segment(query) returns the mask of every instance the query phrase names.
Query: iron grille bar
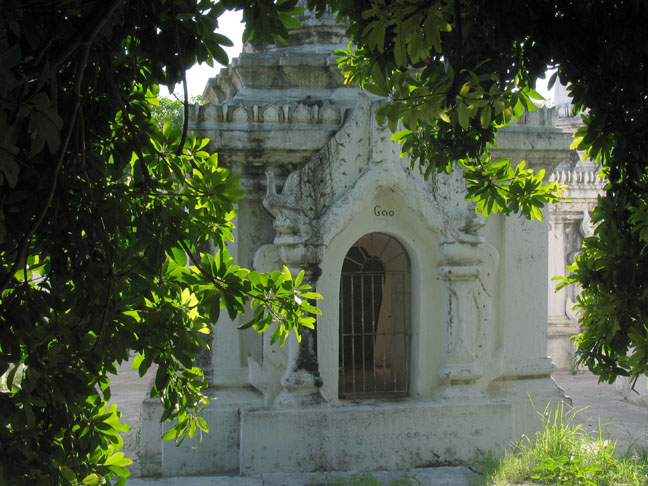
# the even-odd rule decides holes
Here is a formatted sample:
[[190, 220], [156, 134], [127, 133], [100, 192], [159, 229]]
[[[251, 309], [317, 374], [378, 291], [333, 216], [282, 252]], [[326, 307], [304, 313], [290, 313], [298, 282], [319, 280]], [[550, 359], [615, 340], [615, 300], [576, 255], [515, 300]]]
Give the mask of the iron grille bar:
[[354, 300], [354, 292], [353, 294], [354, 286], [354, 280], [355, 279], [351, 278], [351, 320], [350, 324], [352, 333], [351, 339], [352, 361], [352, 392], [355, 392], [356, 388], [356, 384], [355, 355], [355, 338], [354, 334], [355, 328], [354, 322], [355, 323], [354, 315], [355, 307], [353, 304]]
[[[366, 362], [365, 351], [365, 338], [363, 337], [361, 338], [362, 350], [362, 389], [364, 393], [366, 390], [366, 377], [365, 366]], [[363, 304], [361, 307], [361, 324], [362, 334], [366, 333], [365, 332], [365, 307]], [[363, 276], [359, 277], [360, 281], [360, 293], [362, 301], [364, 302], [364, 280]]]
[[[341, 386], [341, 390], [343, 394], [345, 390], [344, 384], [346, 376], [345, 371], [345, 362], [344, 333], [340, 340], [340, 363], [339, 372], [340, 376], [339, 379]], [[339, 313], [341, 322], [340, 326], [341, 332], [344, 328], [344, 324], [343, 320], [345, 307], [344, 306], [344, 297], [343, 282], [341, 282], [340, 300]]]
[[[372, 328], [371, 330], [373, 335], [375, 327], [374, 323], [376, 322], [375, 309], [375, 300], [374, 302], [375, 294], [375, 290], [374, 279], [372, 276], [370, 280], [371, 282], [371, 318]], [[372, 360], [373, 382], [374, 394], [376, 391], [376, 371], [375, 348], [375, 342], [374, 345], [374, 350], [372, 354], [373, 356]], [[363, 337], [363, 343], [367, 339]]]

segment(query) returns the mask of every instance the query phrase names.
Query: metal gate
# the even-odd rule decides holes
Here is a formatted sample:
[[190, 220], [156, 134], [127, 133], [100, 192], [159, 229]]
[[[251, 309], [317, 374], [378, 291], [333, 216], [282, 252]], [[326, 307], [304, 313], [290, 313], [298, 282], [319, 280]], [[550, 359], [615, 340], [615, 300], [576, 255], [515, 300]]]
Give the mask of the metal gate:
[[404, 248], [394, 237], [381, 233], [371, 233], [358, 240], [346, 255], [341, 273], [340, 295], [339, 398], [353, 398], [406, 395], [409, 391], [410, 327], [410, 265], [408, 256]]

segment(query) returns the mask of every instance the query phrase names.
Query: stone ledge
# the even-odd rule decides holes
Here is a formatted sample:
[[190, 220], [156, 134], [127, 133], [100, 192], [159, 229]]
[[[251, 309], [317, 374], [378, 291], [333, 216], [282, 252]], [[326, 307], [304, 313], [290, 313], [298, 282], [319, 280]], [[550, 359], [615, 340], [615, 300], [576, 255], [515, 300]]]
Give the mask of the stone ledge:
[[[189, 476], [169, 478], [134, 478], [128, 480], [128, 486], [309, 486], [326, 485], [328, 481], [339, 479], [350, 479], [355, 476], [365, 474], [358, 472], [335, 472], [301, 473], [274, 473], [251, 476]], [[468, 468], [460, 466], [445, 466], [441, 467], [420, 468], [408, 470], [384, 471], [379, 471], [368, 473], [377, 480], [385, 484], [400, 480], [406, 477], [416, 477], [423, 486], [467, 486], [474, 484], [471, 480], [475, 475]]]
[[[458, 403], [450, 407], [440, 402], [389, 402], [378, 405], [345, 405], [327, 408], [241, 410], [241, 474], [248, 475], [272, 472], [293, 472], [323, 470], [365, 470], [379, 468], [402, 469], [426, 465], [468, 462], [475, 459], [475, 454], [484, 453], [490, 450], [503, 450], [512, 438], [512, 408], [509, 403], [477, 399], [470, 403]], [[277, 430], [281, 438], [281, 445], [278, 444]]]

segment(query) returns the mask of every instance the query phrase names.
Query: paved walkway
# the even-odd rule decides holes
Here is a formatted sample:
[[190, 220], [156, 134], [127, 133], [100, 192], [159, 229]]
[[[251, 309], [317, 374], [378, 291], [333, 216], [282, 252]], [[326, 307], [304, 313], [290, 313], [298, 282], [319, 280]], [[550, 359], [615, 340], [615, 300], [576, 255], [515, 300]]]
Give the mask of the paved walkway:
[[[575, 414], [574, 421], [583, 425], [584, 430], [598, 433], [600, 426], [606, 434], [617, 441], [617, 451], [624, 453], [630, 448], [648, 451], [648, 407], [625, 401], [614, 385], [597, 383], [597, 378], [587, 372], [576, 374], [558, 373], [553, 377], [571, 399], [573, 408], [579, 411]], [[268, 474], [252, 477], [231, 477], [227, 476], [153, 479], [133, 478], [128, 481], [128, 486], [318, 486], [327, 478], [350, 477], [351, 473], [314, 473], [310, 474]], [[146, 394], [149, 382], [153, 375], [151, 371], [141, 379], [128, 363], [123, 363], [113, 381], [112, 396], [114, 402], [118, 403], [123, 415], [122, 420], [131, 426], [131, 431], [124, 435], [125, 453], [136, 461], [132, 468], [133, 476], [137, 475], [139, 423], [139, 407]], [[384, 483], [401, 478], [406, 474], [415, 474], [423, 486], [469, 486], [471, 473], [466, 467], [438, 467], [401, 471], [384, 471], [372, 473], [374, 477]]]
[[624, 453], [630, 448], [641, 450], [648, 450], [648, 407], [626, 401], [615, 385], [604, 383], [598, 383], [598, 378], [587, 371], [574, 375], [565, 372], [555, 374], [554, 379], [565, 391], [572, 401], [572, 405], [576, 413], [574, 421], [583, 425], [584, 430], [594, 433], [598, 433], [600, 425], [604, 433], [612, 439], [617, 441], [617, 452]]

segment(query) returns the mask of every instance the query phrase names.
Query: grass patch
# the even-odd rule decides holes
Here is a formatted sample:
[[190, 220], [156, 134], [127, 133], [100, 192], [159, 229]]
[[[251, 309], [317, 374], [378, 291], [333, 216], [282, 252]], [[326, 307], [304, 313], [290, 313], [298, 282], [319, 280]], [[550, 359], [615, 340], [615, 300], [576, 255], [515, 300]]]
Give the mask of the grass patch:
[[578, 486], [584, 485], [607, 486], [648, 486], [648, 460], [645, 455], [638, 455], [627, 453], [621, 457], [615, 456], [615, 442], [610, 441], [602, 432], [600, 426], [598, 435], [589, 434], [583, 430], [580, 424], [574, 424], [574, 418], [579, 411], [565, 409], [565, 405], [562, 403], [553, 409], [547, 406], [541, 414], [542, 428], [532, 437], [524, 436], [514, 444], [512, 450], [506, 453], [503, 459], [485, 465], [485, 483], [491, 486], [505, 486], [517, 484], [532, 484]]

